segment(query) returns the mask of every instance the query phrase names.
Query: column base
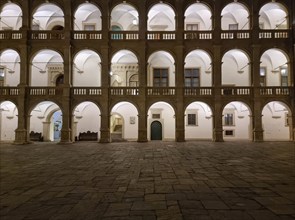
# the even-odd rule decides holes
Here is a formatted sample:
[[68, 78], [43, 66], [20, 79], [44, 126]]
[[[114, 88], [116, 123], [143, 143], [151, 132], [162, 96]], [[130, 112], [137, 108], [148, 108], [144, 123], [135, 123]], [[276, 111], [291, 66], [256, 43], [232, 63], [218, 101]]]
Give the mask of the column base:
[[147, 135], [147, 130], [139, 130], [138, 134], [138, 138], [137, 142], [148, 142]]
[[71, 136], [71, 129], [63, 130], [62, 128], [61, 133], [61, 139], [59, 143], [60, 144], [70, 144], [72, 143]]
[[100, 143], [110, 143], [111, 142], [110, 131], [108, 130], [104, 130], [106, 131], [101, 130], [101, 136], [99, 142]]
[[215, 130], [214, 128], [213, 133], [213, 142], [224, 142], [223, 135], [223, 130], [216, 130], [218, 129]]
[[14, 140], [13, 144], [18, 145], [30, 144], [31, 143], [28, 139], [28, 134], [26, 129], [16, 129], [15, 132], [15, 142]]
[[253, 133], [253, 141], [256, 142], [263, 142], [264, 141], [263, 134], [264, 131], [262, 130], [255, 130], [254, 128]]
[[185, 130], [183, 129], [178, 129], [180, 130], [176, 130], [176, 141], [179, 142], [185, 142]]

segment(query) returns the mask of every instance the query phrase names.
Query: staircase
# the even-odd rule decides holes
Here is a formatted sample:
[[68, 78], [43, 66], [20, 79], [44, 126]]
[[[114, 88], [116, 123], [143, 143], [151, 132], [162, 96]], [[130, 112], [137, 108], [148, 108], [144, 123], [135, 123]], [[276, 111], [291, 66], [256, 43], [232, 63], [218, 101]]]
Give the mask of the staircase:
[[111, 134], [111, 138], [112, 142], [125, 142], [126, 140], [122, 138], [122, 125], [116, 125], [113, 132]]

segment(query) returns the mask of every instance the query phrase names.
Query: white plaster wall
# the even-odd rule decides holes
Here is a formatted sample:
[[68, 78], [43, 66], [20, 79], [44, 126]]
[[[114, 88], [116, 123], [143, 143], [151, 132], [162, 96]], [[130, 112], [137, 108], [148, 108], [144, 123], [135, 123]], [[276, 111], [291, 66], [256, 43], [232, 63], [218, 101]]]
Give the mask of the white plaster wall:
[[83, 64], [85, 65], [78, 65], [80, 70], [83, 70], [83, 73], [78, 73], [78, 70], [75, 68], [73, 68], [73, 85], [76, 86], [81, 86], [100, 87], [101, 85], [101, 67], [97, 60], [93, 58], [89, 59]]
[[99, 11], [95, 11], [91, 16], [88, 16], [90, 12], [91, 11], [79, 10], [78, 10], [75, 15], [74, 31], [75, 30], [84, 30], [83, 24], [95, 24], [95, 30], [101, 30], [102, 28], [102, 24], [101, 26], [102, 21], [101, 18], [101, 14]]
[[94, 132], [98, 132], [98, 138], [100, 138], [100, 134], [101, 120], [100, 115], [101, 113], [99, 109], [96, 105], [92, 104], [88, 104], [84, 107], [86, 108], [81, 108], [82, 112], [76, 112], [74, 113], [76, 117], [77, 116], [82, 116], [82, 118], [78, 119], [75, 117], [75, 121], [77, 121], [77, 131], [76, 135], [79, 136], [79, 133], [82, 132], [88, 132], [86, 131]]
[[[274, 50], [270, 50], [267, 52], [262, 57], [260, 66], [262, 67], [266, 67], [266, 85], [269, 86], [279, 86], [281, 85], [281, 81], [280, 68], [278, 68], [288, 62], [287, 61], [287, 60], [283, 53]], [[272, 59], [270, 59], [267, 57], [272, 57]]]
[[286, 127], [285, 114], [289, 112], [286, 109], [283, 105], [276, 103], [275, 105], [273, 102], [264, 107], [262, 114], [263, 115], [262, 119], [264, 134], [264, 140], [290, 140], [290, 128], [291, 127], [287, 126]]
[[16, 64], [14, 69], [14, 73], [9, 73], [9, 72], [6, 68], [5, 74], [5, 78], [4, 80], [5, 86], [17, 86], [19, 84], [20, 80], [20, 64]]
[[36, 86], [40, 87], [44, 86], [48, 86], [48, 72], [46, 68], [46, 73], [41, 73], [40, 74], [39, 69], [35, 68], [36, 67], [31, 66], [31, 78], [30, 76], [31, 82], [31, 86]]
[[[223, 126], [223, 130], [234, 130], [234, 136], [232, 137], [223, 135], [225, 140], [246, 139], [246, 140], [250, 139], [250, 116], [249, 118], [250, 112], [248, 111], [243, 111], [235, 110], [234, 113], [235, 118], [234, 119], [234, 126]], [[226, 112], [226, 108], [223, 112], [224, 113]]]
[[[212, 113], [208, 106], [207, 106], [203, 104], [193, 103], [186, 109], [185, 118], [185, 139], [188, 140], [197, 139], [201, 139], [212, 140], [213, 135], [212, 132], [213, 129], [212, 124]], [[195, 126], [187, 125], [187, 115], [190, 111], [194, 111], [197, 110], [197, 126]]]
[[[123, 139], [130, 140], [137, 140], [138, 138], [138, 112], [135, 106], [129, 103], [125, 102], [121, 103], [119, 103], [113, 107], [111, 114], [115, 114], [116, 113], [122, 116], [123, 118], [123, 124], [122, 135]], [[135, 123], [133, 124], [130, 123], [130, 117], [135, 117]]]
[[17, 116], [18, 112], [14, 105], [10, 105], [5, 106], [1, 105], [4, 103], [1, 103], [0, 108], [4, 110], [0, 110], [0, 133], [1, 131], [0, 141], [14, 141], [15, 139], [15, 129], [17, 128], [18, 118]]
[[[163, 136], [163, 140], [175, 140], [175, 114], [173, 108], [169, 105], [166, 103], [160, 102], [152, 105], [148, 112], [148, 128], [147, 126], [148, 132], [148, 138], [150, 141], [151, 135], [151, 130], [150, 132], [151, 127], [151, 123], [154, 121], [160, 121], [162, 124], [163, 133], [162, 131]], [[152, 108], [161, 109], [162, 109], [161, 115], [161, 119], [152, 119], [152, 113], [151, 109], [154, 109]]]
[[[243, 71], [243, 73], [238, 73], [238, 67], [236, 63], [233, 59], [226, 57], [223, 58], [222, 71], [222, 84], [225, 85], [245, 86], [250, 86], [250, 70], [249, 66], [244, 68]], [[242, 64], [240, 68], [243, 67]]]

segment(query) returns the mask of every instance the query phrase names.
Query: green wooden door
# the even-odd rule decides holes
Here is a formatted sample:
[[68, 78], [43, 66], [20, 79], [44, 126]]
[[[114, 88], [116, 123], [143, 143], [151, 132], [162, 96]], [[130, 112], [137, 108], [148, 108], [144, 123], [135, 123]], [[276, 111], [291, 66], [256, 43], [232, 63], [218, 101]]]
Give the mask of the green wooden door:
[[152, 121], [151, 128], [151, 140], [162, 140], [162, 124], [158, 121], [154, 121], [153, 123]]

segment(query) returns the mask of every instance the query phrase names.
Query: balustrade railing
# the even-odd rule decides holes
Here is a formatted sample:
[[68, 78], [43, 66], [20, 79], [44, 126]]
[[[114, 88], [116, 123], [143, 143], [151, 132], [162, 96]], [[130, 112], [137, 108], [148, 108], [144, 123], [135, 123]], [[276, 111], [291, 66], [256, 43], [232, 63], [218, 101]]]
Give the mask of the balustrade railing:
[[56, 30], [42, 31], [36, 30], [38, 31], [31, 31], [31, 32], [30, 36], [32, 40], [61, 40], [65, 39], [65, 35], [63, 30]]
[[150, 96], [171, 96], [176, 95], [176, 88], [166, 87], [151, 87], [147, 88], [147, 95]]
[[14, 31], [0, 31], [0, 40], [18, 40], [23, 39], [23, 35], [22, 31], [17, 31], [18, 30]]
[[184, 39], [187, 40], [208, 40], [212, 39], [212, 31], [185, 31], [184, 35]]
[[251, 35], [250, 34], [250, 30], [244, 31], [246, 30], [237, 30], [233, 31], [222, 31], [221, 35], [221, 39], [249, 39]]
[[237, 96], [242, 96], [251, 95], [252, 93], [252, 89], [249, 87], [223, 87], [225, 88], [221, 88], [221, 95], [228, 96], [232, 95]]
[[184, 91], [184, 96], [211, 96], [213, 93], [213, 88], [209, 88], [203, 87], [205, 88], [200, 87], [198, 88], [185, 88]]
[[15, 87], [0, 87], [0, 96], [15, 96], [19, 95], [19, 88]]
[[289, 37], [290, 36], [289, 32], [291, 31], [288, 30], [261, 30], [259, 33], [259, 38], [262, 39], [274, 39], [272, 38], [279, 39], [285, 39]]
[[62, 88], [59, 89], [55, 87], [32, 87], [30, 88], [29, 89], [29, 95], [32, 96], [49, 96], [62, 95]]
[[137, 31], [111, 31], [110, 34], [110, 39], [115, 40], [137, 40], [139, 39], [139, 35]]
[[117, 96], [134, 96], [139, 95], [139, 88], [131, 87], [118, 87], [114, 88], [110, 88], [110, 95]]
[[175, 37], [175, 35], [176, 37], [175, 32], [158, 31], [149, 31], [147, 34], [147, 40], [173, 40], [177, 39]]
[[89, 95], [92, 96], [98, 96], [102, 95], [102, 89], [100, 88], [83, 87], [82, 87], [74, 87], [76, 88], [72, 88], [71, 91], [72, 95], [83, 96]]
[[72, 32], [72, 38], [75, 40], [100, 40], [102, 39], [102, 35], [101, 31], [76, 31]]
[[262, 96], [274, 96], [272, 95], [279, 96], [287, 96], [291, 94], [292, 94], [292, 92], [293, 88], [291, 87], [264, 87], [259, 89], [261, 97]]

